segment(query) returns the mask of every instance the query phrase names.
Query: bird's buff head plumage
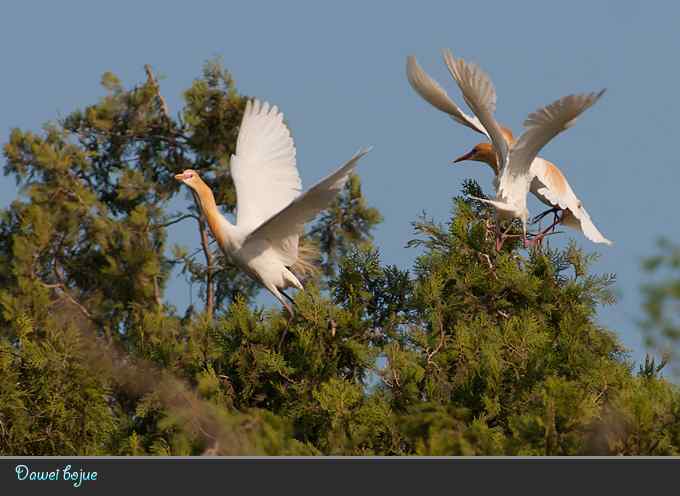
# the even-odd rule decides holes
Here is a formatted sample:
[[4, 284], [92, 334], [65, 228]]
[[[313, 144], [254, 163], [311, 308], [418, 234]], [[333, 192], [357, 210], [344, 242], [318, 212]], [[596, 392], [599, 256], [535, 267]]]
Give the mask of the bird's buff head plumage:
[[457, 163], [462, 161], [471, 160], [483, 162], [493, 166], [496, 162], [496, 156], [493, 147], [490, 143], [479, 143], [469, 152], [455, 159], [452, 163]]

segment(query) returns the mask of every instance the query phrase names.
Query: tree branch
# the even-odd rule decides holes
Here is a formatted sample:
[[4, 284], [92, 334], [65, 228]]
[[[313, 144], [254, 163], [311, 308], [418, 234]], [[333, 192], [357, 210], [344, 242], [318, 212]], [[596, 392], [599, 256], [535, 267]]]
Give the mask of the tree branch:
[[197, 194], [191, 189], [196, 210], [200, 212], [198, 216], [194, 216], [198, 222], [199, 232], [201, 240], [201, 249], [205, 257], [206, 271], [206, 283], [205, 306], [205, 310], [209, 320], [213, 320], [214, 308], [214, 285], [213, 281], [215, 273], [215, 258], [209, 247], [211, 243], [208, 231], [209, 230], [200, 206], [200, 202]]
[[153, 278], [154, 292], [154, 296], [157, 306], [158, 311], [160, 314], [160, 309], [161, 311], [163, 305], [162, 300], [160, 289], [158, 282], [158, 277], [160, 276], [154, 275]]
[[[212, 320], [214, 311], [214, 286], [213, 281], [215, 269], [213, 255], [209, 248], [210, 242], [208, 232], [208, 228], [202, 213], [200, 215], [187, 214], [164, 225], [164, 228], [187, 218], [194, 218], [198, 222], [202, 248], [206, 262], [206, 293], [205, 310], [209, 319]], [[154, 88], [159, 104], [160, 109], [164, 117], [167, 124], [171, 124], [171, 120], [168, 107], [164, 98], [161, 94], [159, 85], [154, 75], [150, 65], [146, 63], [145, 68], [148, 83]], [[197, 211], [202, 212], [197, 195], [192, 190], [195, 206]], [[176, 149], [175, 137], [172, 133], [169, 142]]]
[[173, 220], [163, 224], [158, 224], [154, 227], [158, 227], [165, 228], [182, 221], [188, 218], [192, 218], [196, 220], [196, 221], [200, 223], [201, 221], [199, 217], [197, 215], [193, 214], [185, 214]]
[[[201, 244], [206, 262], [206, 299], [205, 303], [206, 313], [211, 322], [213, 318], [214, 308], [214, 286], [213, 282], [214, 274], [214, 257], [209, 247], [210, 242], [207, 230], [208, 229], [203, 217], [202, 215], [199, 221], [199, 229], [201, 237]], [[198, 200], [194, 194], [194, 201], [198, 204]]]
[[428, 366], [433, 365], [437, 368], [439, 368], [437, 364], [432, 360], [435, 355], [440, 351], [443, 346], [445, 342], [445, 334], [441, 315], [438, 315], [439, 331], [440, 337], [439, 342], [435, 349], [431, 352], [427, 353], [427, 362]]
[[49, 289], [59, 289], [62, 297], [67, 299], [73, 304], [90, 320], [94, 320], [90, 312], [80, 303], [72, 296], [68, 292], [65, 287], [64, 283], [52, 284], [48, 284], [40, 281], [43, 286]]
[[154, 87], [159, 104], [161, 112], [162, 112], [166, 120], [170, 121], [169, 110], [166, 101], [160, 92], [160, 88], [158, 83], [155, 77], [149, 64], [145, 64], [145, 69], [147, 76], [148, 82]]
[[[168, 259], [167, 261], [170, 263], [177, 263], [181, 262], [186, 258], [192, 258], [197, 254], [202, 251], [203, 251], [203, 247], [202, 247], [195, 250], [191, 253], [185, 257], [174, 259]], [[215, 243], [215, 239], [211, 239], [209, 244], [211, 244]]]

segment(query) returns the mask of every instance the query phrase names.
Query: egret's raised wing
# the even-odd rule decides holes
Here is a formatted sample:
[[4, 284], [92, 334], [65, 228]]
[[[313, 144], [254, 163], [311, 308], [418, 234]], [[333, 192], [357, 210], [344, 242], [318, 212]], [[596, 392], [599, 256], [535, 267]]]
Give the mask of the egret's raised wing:
[[[552, 163], [545, 161], [545, 167], [538, 172], [533, 179], [540, 185], [535, 191], [541, 201], [547, 201], [551, 204], [563, 210], [563, 218], [561, 223], [568, 226], [581, 231], [588, 239], [596, 243], [602, 243], [610, 245], [611, 241], [604, 237], [593, 223], [588, 213], [572, 189], [567, 180], [558, 168]], [[531, 174], [535, 174], [533, 165], [537, 161], [533, 161]]]
[[348, 162], [304, 193], [298, 197], [286, 207], [249, 234], [245, 241], [247, 243], [257, 239], [266, 239], [269, 243], [279, 254], [287, 266], [296, 262], [297, 253], [293, 254], [289, 251], [286, 240], [301, 233], [305, 224], [313, 219], [319, 212], [328, 207], [342, 189], [356, 166], [359, 159], [369, 152], [371, 148], [361, 150], [352, 157]]
[[[566, 96], [530, 114], [524, 123], [526, 130], [511, 148], [508, 161], [499, 179], [499, 194], [503, 197], [510, 195], [518, 182], [530, 184], [529, 177], [531, 164], [541, 149], [556, 135], [572, 126], [579, 115], [594, 104], [604, 94], [605, 89], [597, 93], [592, 93]], [[521, 176], [527, 178], [520, 181]]]
[[237, 225], [249, 230], [253, 230], [282, 209], [298, 196], [301, 190], [301, 183], [296, 164], [296, 150], [289, 130], [283, 121], [283, 116], [276, 106], [270, 106], [267, 102], [261, 103], [257, 100], [247, 102], [237, 141], [236, 152], [231, 159], [231, 172], [237, 195]]
[[595, 243], [600, 243], [608, 245], [612, 245], [612, 242], [601, 233], [594, 224], [585, 208], [581, 205], [575, 212], [571, 212], [575, 220], [571, 219], [565, 212], [565, 224], [580, 230], [584, 234], [586, 238]]
[[415, 91], [425, 100], [438, 109], [446, 113], [459, 123], [464, 125], [490, 138], [486, 130], [477, 117], [468, 115], [460, 109], [439, 84], [426, 73], [422, 70], [415, 57], [412, 55], [407, 57], [407, 77], [410, 84]]
[[508, 143], [500, 126], [493, 116], [496, 106], [496, 94], [494, 86], [487, 74], [482, 71], [477, 65], [468, 63], [461, 59], [455, 59], [449, 50], [444, 50], [443, 54], [445, 62], [452, 76], [457, 83], [466, 102], [480, 122], [490, 138], [498, 157], [499, 170], [502, 170], [508, 155]]

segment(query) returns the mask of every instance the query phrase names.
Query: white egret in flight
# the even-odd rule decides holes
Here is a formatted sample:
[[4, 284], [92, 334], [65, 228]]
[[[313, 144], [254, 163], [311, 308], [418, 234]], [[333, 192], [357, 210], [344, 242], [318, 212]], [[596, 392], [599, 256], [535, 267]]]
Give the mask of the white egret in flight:
[[293, 315], [292, 300], [284, 291], [288, 287], [304, 289], [298, 278], [311, 270], [313, 265], [298, 248], [299, 237], [306, 223], [312, 220], [319, 212], [328, 207], [342, 189], [356, 166], [359, 159], [368, 153], [369, 149], [360, 150], [345, 164], [301, 195], [301, 180], [296, 165], [296, 150], [289, 130], [283, 121], [283, 114], [274, 106], [254, 100], [247, 102], [237, 141], [236, 152], [231, 158], [231, 174], [236, 188], [237, 200], [236, 225], [232, 224], [220, 213], [211, 190], [195, 170], [186, 170], [174, 177], [194, 190], [211, 231], [223, 252], [241, 269], [265, 288]]

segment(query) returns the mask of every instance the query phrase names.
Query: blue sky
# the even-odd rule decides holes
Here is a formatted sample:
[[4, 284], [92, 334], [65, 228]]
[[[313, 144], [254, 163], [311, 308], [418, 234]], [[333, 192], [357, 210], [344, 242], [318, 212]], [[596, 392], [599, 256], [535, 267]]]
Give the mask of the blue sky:
[[[449, 218], [451, 199], [465, 177], [475, 177], [489, 191], [492, 177], [485, 165], [448, 166], [450, 160], [469, 150], [479, 140], [476, 134], [456, 124], [420, 99], [410, 88], [404, 75], [405, 56], [415, 54], [426, 71], [441, 82], [457, 102], [462, 101], [441, 60], [440, 49], [448, 46], [456, 55], [479, 63], [492, 77], [498, 92], [497, 118], [518, 133], [526, 114], [566, 94], [608, 88], [605, 98], [540, 153], [560, 166], [602, 232], [616, 243], [612, 248], [595, 246], [576, 233], [569, 232], [582, 247], [602, 253], [595, 271], [617, 273], [618, 305], [600, 311], [600, 323], [617, 331], [637, 359], [644, 354], [636, 321], [640, 316], [640, 259], [653, 251], [656, 238], [663, 234], [678, 241], [680, 222], [675, 201], [680, 180], [680, 165], [672, 144], [680, 142], [678, 89], [680, 85], [679, 49], [680, 3], [666, 2], [422, 2], [398, 5], [386, 2], [137, 2], [120, 0], [116, 2], [17, 2], [3, 8], [0, 42], [3, 52], [3, 77], [0, 95], [0, 141], [5, 142], [12, 127], [37, 130], [43, 122], [60, 117], [103, 96], [98, 79], [110, 69], [128, 86], [144, 80], [143, 64], [150, 63], [163, 77], [162, 88], [173, 113], [181, 108], [181, 93], [197, 77], [206, 58], [221, 56], [243, 93], [267, 99], [282, 108], [296, 141], [303, 185], [311, 185], [363, 145], [376, 145], [359, 167], [367, 197], [386, 217], [375, 236], [384, 262], [409, 267], [418, 252], [403, 247], [412, 236], [410, 223], [422, 211], [442, 222]], [[198, 245], [193, 224], [176, 225], [170, 239], [193, 248]], [[185, 283], [177, 280], [168, 291], [168, 298], [183, 309], [190, 293]], [[0, 207], [5, 207], [17, 194], [12, 178], [0, 178]], [[270, 306], [274, 301], [265, 295], [259, 301]], [[565, 243], [569, 236], [563, 233], [555, 243]], [[532, 215], [541, 207], [531, 200]]]

